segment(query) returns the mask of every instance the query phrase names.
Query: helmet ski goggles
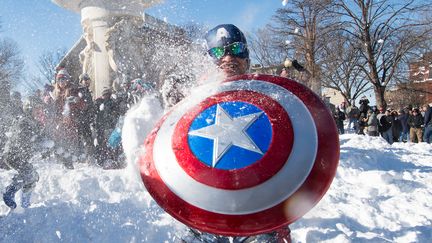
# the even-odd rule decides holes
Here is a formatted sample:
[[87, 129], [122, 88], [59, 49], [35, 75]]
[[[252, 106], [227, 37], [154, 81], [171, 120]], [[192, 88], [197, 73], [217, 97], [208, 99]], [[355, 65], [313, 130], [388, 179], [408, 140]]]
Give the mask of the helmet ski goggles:
[[214, 47], [208, 50], [209, 55], [214, 58], [219, 60], [220, 59], [227, 54], [231, 54], [233, 56], [241, 58], [246, 58], [248, 53], [246, 44], [245, 44], [241, 42], [234, 42], [234, 43], [221, 47]]

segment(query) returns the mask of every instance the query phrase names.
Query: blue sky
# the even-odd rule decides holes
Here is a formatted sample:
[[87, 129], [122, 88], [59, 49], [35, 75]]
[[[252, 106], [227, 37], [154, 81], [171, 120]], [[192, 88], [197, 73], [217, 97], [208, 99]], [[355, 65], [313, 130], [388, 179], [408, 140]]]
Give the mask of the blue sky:
[[[68, 49], [78, 40], [82, 33], [82, 29], [80, 23], [80, 15], [60, 7], [48, 0], [0, 0], [0, 9], [1, 29], [0, 36], [10, 37], [17, 42], [29, 72], [38, 72], [36, 65], [39, 56], [45, 51], [55, 51], [59, 49]], [[233, 23], [243, 30], [248, 31], [264, 26], [270, 19], [277, 9], [282, 7], [282, 0], [166, 0], [159, 4], [145, 11], [154, 16], [162, 19], [166, 18], [167, 22], [179, 25], [192, 21], [210, 26], [214, 26], [221, 23]]]

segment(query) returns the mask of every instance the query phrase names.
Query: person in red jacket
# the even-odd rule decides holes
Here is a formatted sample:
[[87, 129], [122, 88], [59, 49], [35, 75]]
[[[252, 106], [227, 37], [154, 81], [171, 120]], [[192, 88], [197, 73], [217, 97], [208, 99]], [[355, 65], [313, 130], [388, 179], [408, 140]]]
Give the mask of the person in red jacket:
[[79, 120], [78, 121], [79, 112], [84, 106], [83, 100], [80, 99], [79, 94], [78, 86], [71, 81], [71, 77], [65, 69], [60, 69], [57, 74], [53, 94], [55, 114], [55, 119], [56, 128], [54, 132], [54, 140], [56, 143], [56, 149], [55, 153], [58, 160], [60, 160], [66, 168], [73, 169], [73, 162], [78, 160], [78, 156], [79, 136], [78, 132]]

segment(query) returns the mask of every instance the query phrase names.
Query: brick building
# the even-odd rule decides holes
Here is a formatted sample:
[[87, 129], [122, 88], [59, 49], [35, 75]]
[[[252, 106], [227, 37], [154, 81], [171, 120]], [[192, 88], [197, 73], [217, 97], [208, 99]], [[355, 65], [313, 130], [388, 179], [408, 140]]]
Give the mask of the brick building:
[[386, 94], [388, 104], [396, 108], [399, 107], [403, 107], [407, 105], [422, 106], [420, 105], [432, 103], [432, 51], [423, 55], [423, 57], [418, 60], [409, 63], [409, 82], [397, 85], [397, 86], [394, 90], [390, 91]]

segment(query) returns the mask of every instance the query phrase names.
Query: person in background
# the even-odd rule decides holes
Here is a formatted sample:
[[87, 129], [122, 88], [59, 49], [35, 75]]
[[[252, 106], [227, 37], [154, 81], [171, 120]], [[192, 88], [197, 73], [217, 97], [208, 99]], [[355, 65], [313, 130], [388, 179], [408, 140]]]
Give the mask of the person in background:
[[432, 142], [432, 103], [430, 103], [427, 108], [425, 112], [424, 121], [424, 126], [425, 128], [423, 140], [429, 144], [431, 144]]
[[368, 110], [366, 121], [365, 121], [367, 125], [367, 134], [370, 136], [377, 136], [379, 135], [378, 130], [378, 122], [376, 114], [371, 110], [372, 109]]
[[333, 117], [336, 123], [336, 125], [338, 129], [339, 134], [344, 134], [344, 120], [346, 119], [345, 114], [344, 112], [340, 110], [339, 105], [338, 107], [337, 105], [336, 110], [333, 116]]
[[30, 162], [30, 160], [36, 150], [36, 144], [40, 138], [41, 128], [32, 116], [32, 107], [30, 103], [27, 103], [24, 108], [17, 111], [9, 128], [5, 146], [1, 155], [0, 162], [2, 162], [6, 165], [8, 169], [12, 169], [16, 170], [17, 174], [13, 176], [12, 181], [6, 188], [6, 190], [3, 195], [3, 200], [7, 206], [13, 209], [17, 207], [15, 200], [15, 195], [21, 188], [23, 193], [22, 195], [21, 206], [26, 209], [30, 204], [30, 199], [31, 193], [40, 177]]
[[80, 145], [80, 148], [83, 148], [87, 162], [90, 163], [93, 161], [94, 153], [94, 148], [92, 135], [92, 131], [91, 127], [94, 122], [94, 110], [93, 97], [90, 88], [91, 80], [88, 74], [84, 73], [80, 75], [79, 79], [78, 96], [82, 104], [82, 106], [78, 113], [77, 120], [78, 118], [78, 133]]
[[369, 105], [369, 101], [366, 96], [364, 96], [360, 99], [359, 104], [360, 104], [359, 111], [360, 109], [359, 119], [358, 130], [357, 134], [362, 135], [364, 135], [364, 128], [368, 125], [364, 122], [366, 118], [367, 120], [367, 113], [371, 108]]
[[384, 109], [383, 107], [379, 107], [378, 110], [379, 110], [379, 114], [377, 115], [378, 125], [378, 130], [382, 138], [383, 137], [389, 144], [393, 144], [393, 136], [391, 126], [392, 128], [392, 122], [391, 124], [392, 118], [388, 116], [390, 116], [390, 112], [388, 111], [384, 111]]
[[420, 110], [420, 112], [422, 116], [423, 117], [424, 117], [428, 108], [428, 105], [426, 104], [422, 106]]
[[409, 131], [408, 120], [408, 115], [409, 117], [407, 110], [403, 109], [401, 109], [398, 111], [398, 115], [397, 119], [400, 121], [401, 127], [401, 131], [400, 136], [398, 140], [400, 142], [407, 142], [408, 140]]
[[60, 69], [56, 76], [56, 82], [54, 86], [53, 96], [55, 112], [55, 121], [56, 127], [54, 131], [54, 140], [56, 144], [56, 149], [55, 154], [58, 160], [68, 169], [74, 169], [73, 162], [78, 160], [79, 141], [78, 128], [79, 123], [78, 119], [78, 115], [83, 106], [83, 103], [79, 96], [78, 86], [72, 82], [71, 78], [66, 69]]
[[410, 127], [410, 141], [414, 143], [422, 142], [423, 136], [423, 132], [422, 130], [424, 122], [423, 118], [420, 112], [419, 108], [414, 108], [412, 111], [412, 115], [409, 116], [408, 120], [408, 124]]
[[108, 140], [110, 135], [115, 128], [117, 122], [120, 116], [118, 105], [118, 102], [112, 98], [113, 92], [111, 88], [104, 88], [101, 97], [97, 98], [94, 103], [95, 115], [95, 123], [94, 127], [96, 132], [95, 150], [96, 164], [104, 168], [108, 166], [108, 167], [115, 162], [113, 151], [109, 149], [108, 144]]
[[360, 115], [360, 111], [358, 107], [355, 105], [354, 100], [353, 100], [350, 106], [347, 107], [347, 113], [349, 121], [348, 125], [348, 129], [350, 129], [354, 131], [356, 134], [358, 131], [358, 123]]
[[277, 74], [282, 77], [289, 78], [307, 85], [311, 75], [310, 72], [308, 72], [306, 68], [296, 60], [291, 60], [287, 58], [284, 62], [281, 68], [277, 70]]
[[398, 142], [401, 140], [399, 140], [402, 130], [402, 124], [400, 120], [398, 118], [398, 112], [395, 110], [391, 110], [390, 113], [391, 118], [392, 122], [392, 130], [393, 140], [394, 142]]

